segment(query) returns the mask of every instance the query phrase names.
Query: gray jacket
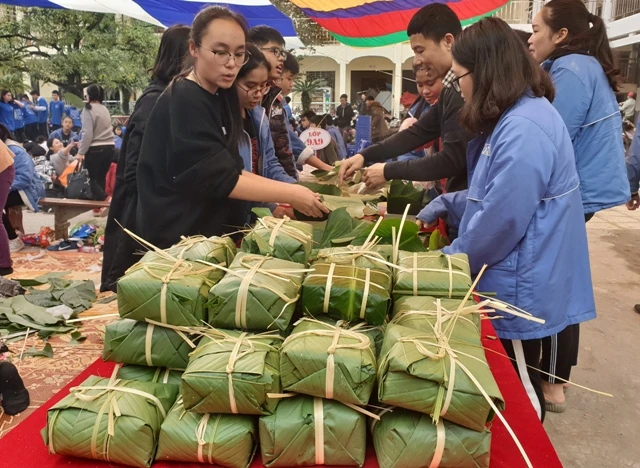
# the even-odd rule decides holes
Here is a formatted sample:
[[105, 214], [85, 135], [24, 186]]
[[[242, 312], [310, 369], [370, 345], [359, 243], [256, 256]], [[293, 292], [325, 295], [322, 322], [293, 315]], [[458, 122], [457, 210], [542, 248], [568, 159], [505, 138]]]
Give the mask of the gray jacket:
[[114, 136], [111, 121], [111, 117], [108, 110], [104, 105], [96, 103], [91, 103], [91, 109], [84, 108], [81, 115], [82, 127], [82, 137], [79, 149], [78, 154], [85, 155], [91, 146], [95, 146], [114, 145]]

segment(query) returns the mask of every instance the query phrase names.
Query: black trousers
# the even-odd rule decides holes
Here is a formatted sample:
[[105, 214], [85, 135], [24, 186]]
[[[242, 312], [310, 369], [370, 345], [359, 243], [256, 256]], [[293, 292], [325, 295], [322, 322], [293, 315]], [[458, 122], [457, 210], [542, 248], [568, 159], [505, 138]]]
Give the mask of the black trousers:
[[37, 126], [37, 136], [43, 136], [48, 138], [49, 133], [48, 126], [46, 122], [42, 123], [38, 123]]
[[36, 123], [32, 123], [34, 124], [29, 124], [25, 126], [25, 135], [27, 139], [31, 141], [35, 141], [39, 134], [38, 133], [38, 124]]
[[542, 379], [550, 383], [564, 383], [563, 380], [557, 380], [555, 376], [568, 381], [570, 378], [572, 366], [577, 365], [579, 345], [579, 324], [569, 326], [559, 333], [546, 338], [542, 340], [542, 356], [541, 369], [553, 376], [542, 374]]
[[103, 146], [91, 146], [85, 155], [84, 162], [84, 166], [87, 170], [89, 175], [91, 191], [93, 199], [103, 201], [108, 197], [105, 192], [106, 176], [109, 170], [113, 157], [115, 145], [105, 145]]
[[25, 141], [25, 131], [24, 127], [19, 129], [17, 127], [14, 132], [13, 132], [16, 139], [19, 143], [21, 143]]
[[522, 382], [528, 396], [541, 421], [544, 422], [545, 416], [545, 405], [541, 382], [540, 372], [536, 369], [540, 369], [540, 359], [542, 343], [541, 339], [527, 340], [510, 340], [500, 339], [508, 356], [512, 359], [512, 363]]

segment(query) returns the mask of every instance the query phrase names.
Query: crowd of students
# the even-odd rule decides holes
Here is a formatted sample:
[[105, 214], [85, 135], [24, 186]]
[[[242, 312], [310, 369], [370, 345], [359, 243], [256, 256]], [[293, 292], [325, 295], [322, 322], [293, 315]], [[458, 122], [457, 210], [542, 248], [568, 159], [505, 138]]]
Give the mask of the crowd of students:
[[[332, 143], [319, 152], [305, 146], [292, 124], [287, 98], [299, 69], [279, 31], [262, 25], [249, 29], [243, 17], [223, 7], [207, 7], [198, 14], [191, 28], [175, 25], [163, 34], [150, 84], [137, 103], [121, 142], [111, 209], [106, 229], [101, 290], [116, 290], [117, 279], [137, 260], [138, 245], [119, 227], [124, 226], [161, 249], [171, 246], [183, 236], [232, 234], [251, 219], [252, 206], [268, 206], [276, 217], [293, 216], [296, 211], [315, 218], [327, 212], [318, 195], [295, 183], [304, 164], [325, 170], [342, 158], [339, 177], [342, 182], [365, 167], [364, 180], [370, 188], [394, 179], [429, 181], [446, 179], [445, 191], [417, 216], [424, 226], [445, 218], [452, 242], [443, 253], [467, 253], [474, 275], [487, 266], [478, 288], [545, 320], [543, 324], [520, 318], [503, 318], [493, 323], [542, 421], [546, 411], [562, 412], [566, 407], [563, 385], [578, 360], [579, 324], [596, 317], [585, 224], [599, 211], [626, 203], [637, 208], [638, 175], [629, 184], [621, 135], [622, 121], [615, 95], [617, 73], [602, 20], [588, 11], [581, 0], [550, 0], [535, 17], [527, 45], [502, 19], [486, 18], [463, 30], [457, 16], [446, 4], [430, 4], [417, 11], [407, 29], [414, 55], [414, 70], [420, 95], [397, 134], [374, 137], [380, 142], [347, 159], [343, 133], [353, 118], [353, 110], [343, 95], [335, 123], [329, 115], [302, 114], [301, 127], [322, 127], [332, 134]], [[104, 177], [115, 153], [114, 133], [101, 88], [94, 84], [87, 89], [87, 103], [79, 119], [84, 136], [78, 141], [73, 117], [63, 120], [64, 106], [55, 95], [49, 107], [51, 127], [59, 126], [47, 143], [50, 163], [57, 174], [73, 156], [89, 169], [92, 192], [105, 199]], [[3, 123], [13, 118], [13, 128], [0, 126], [0, 136], [15, 156], [15, 163], [5, 159], [0, 146], [0, 205], [23, 193], [22, 202], [37, 203], [37, 189], [17, 176], [26, 152], [12, 137], [19, 131], [15, 116], [25, 114], [33, 132], [34, 117], [24, 107], [34, 111], [40, 129], [41, 97], [19, 103], [3, 90], [0, 106]], [[0, 274], [7, 266], [3, 236], [0, 227]], [[377, 106], [369, 102], [366, 112], [375, 118]]]

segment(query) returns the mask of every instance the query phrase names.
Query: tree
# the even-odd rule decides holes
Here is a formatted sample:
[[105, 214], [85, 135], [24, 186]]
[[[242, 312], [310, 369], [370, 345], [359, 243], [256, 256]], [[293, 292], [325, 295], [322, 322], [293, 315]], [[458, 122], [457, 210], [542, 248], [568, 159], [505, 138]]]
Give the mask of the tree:
[[157, 27], [132, 19], [115, 15], [64, 10], [31, 8], [19, 10], [15, 19], [4, 19], [0, 24], [0, 63], [7, 64], [11, 73], [28, 73], [34, 79], [52, 83], [68, 93], [82, 97], [83, 90], [88, 84], [97, 83], [108, 89], [121, 91], [127, 101], [131, 90], [143, 87], [148, 83], [148, 70], [152, 67], [159, 42]]
[[298, 36], [303, 43], [307, 46], [317, 46], [336, 41], [327, 31], [305, 15], [300, 9], [288, 0], [271, 0], [271, 3], [282, 12], [291, 18], [293, 22]]
[[294, 84], [292, 91], [295, 93], [301, 93], [301, 101], [304, 112], [310, 109], [312, 101], [312, 95], [321, 88], [325, 85], [324, 80], [311, 79], [311, 80], [305, 77], [305, 80], [297, 79]]

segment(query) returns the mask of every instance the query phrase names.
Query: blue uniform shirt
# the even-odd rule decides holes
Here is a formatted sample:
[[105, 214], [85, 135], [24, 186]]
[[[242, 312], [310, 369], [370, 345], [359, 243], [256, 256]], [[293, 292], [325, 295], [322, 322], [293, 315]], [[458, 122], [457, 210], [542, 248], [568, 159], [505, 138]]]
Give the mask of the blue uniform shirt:
[[47, 122], [48, 116], [48, 111], [46, 110], [49, 107], [47, 102], [45, 98], [44, 97], [40, 97], [37, 102], [38, 107], [43, 107], [46, 109], [41, 111], [37, 111], [38, 119], [38, 123], [39, 123], [43, 124]]
[[12, 105], [4, 102], [0, 102], [0, 122], [8, 128], [11, 132], [15, 131], [14, 110]]
[[65, 106], [62, 101], [54, 101], [52, 100], [49, 105], [50, 113], [51, 114], [50, 119], [52, 125], [62, 125], [62, 119], [64, 111]]
[[80, 111], [74, 106], [68, 106], [66, 107], [65, 108], [65, 114], [73, 120], [73, 126], [76, 127], [82, 127], [82, 124], [80, 115]]

